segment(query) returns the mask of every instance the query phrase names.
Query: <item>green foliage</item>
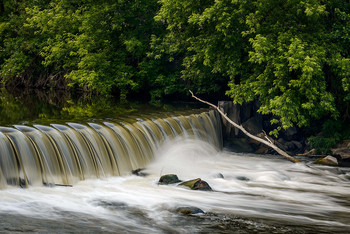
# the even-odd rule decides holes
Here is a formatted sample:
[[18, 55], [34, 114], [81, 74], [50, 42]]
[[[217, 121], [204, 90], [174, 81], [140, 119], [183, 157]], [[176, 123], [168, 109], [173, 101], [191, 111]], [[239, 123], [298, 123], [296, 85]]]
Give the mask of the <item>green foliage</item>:
[[52, 87], [81, 86], [86, 90], [105, 95], [115, 92], [124, 97], [129, 93], [149, 93], [153, 101], [157, 101], [166, 95], [187, 93], [188, 88], [198, 94], [217, 94], [223, 91], [237, 103], [259, 100], [261, 104], [259, 111], [263, 114], [275, 115], [276, 128], [273, 134], [294, 125], [307, 126], [312, 120], [330, 116], [334, 119], [341, 117], [348, 117], [346, 113], [350, 99], [350, 5], [349, 1], [333, 0], [288, 0], [284, 1], [270, 0], [217, 0], [213, 1], [197, 0], [152, 0], [148, 1], [128, 0], [34, 0], [24, 1], [11, 0], [0, 2], [0, 78], [3, 83], [39, 87], [48, 86]]
[[[230, 83], [231, 90], [228, 92], [236, 101], [241, 102], [246, 99], [255, 97], [259, 99], [262, 104], [260, 112], [264, 114], [272, 114], [278, 116], [282, 127], [286, 129], [295, 123], [301, 126], [307, 126], [311, 118], [318, 118], [330, 112], [335, 119], [339, 115], [335, 101], [335, 95], [330, 88], [330, 83], [326, 80], [330, 77], [338, 79], [337, 74], [332, 73], [330, 69], [336, 69], [345, 58], [339, 55], [340, 49], [338, 45], [332, 41], [329, 20], [329, 14], [333, 9], [319, 1], [288, 1], [284, 2], [272, 1], [263, 1], [268, 4], [257, 4], [255, 11], [246, 19], [250, 29], [244, 33], [246, 37], [250, 37], [249, 41], [252, 47], [249, 53], [249, 61], [255, 65], [254, 69], [249, 78], [237, 84]], [[253, 91], [243, 94], [238, 91], [248, 87]], [[278, 19], [275, 23], [272, 19]]]
[[308, 143], [309, 145], [312, 149], [316, 149], [316, 154], [327, 154], [331, 153], [330, 149], [336, 146], [339, 141], [339, 140], [332, 137], [317, 136], [313, 136], [308, 139]]
[[161, 38], [157, 37], [153, 38], [153, 48], [158, 57], [164, 56], [168, 56], [169, 61], [178, 61], [181, 66], [181, 76], [186, 82], [186, 87], [197, 93], [205, 93], [222, 91], [230, 77], [239, 74], [244, 76], [246, 67], [241, 59], [245, 39], [240, 34], [244, 27], [241, 23], [239, 15], [243, 13], [239, 5], [226, 1], [196, 1], [192, 0], [188, 1], [175, 1], [163, 0], [159, 2], [163, 5], [155, 18], [156, 21], [165, 23], [167, 27], [167, 34]]
[[[153, 18], [157, 9], [156, 0], [146, 1], [137, 1], [87, 0], [81, 1], [54, 0], [50, 1], [32, 1], [27, 4], [21, 4], [20, 18], [10, 15], [0, 26], [0, 31], [7, 31], [3, 42], [5, 51], [1, 73], [5, 83], [13, 79], [20, 81], [36, 75], [43, 76], [47, 79], [64, 76], [71, 87], [76, 84], [82, 86], [87, 90], [92, 90], [102, 94], [110, 94], [113, 89], [117, 89], [124, 97], [129, 91], [145, 88], [145, 79], [149, 79], [148, 75], [154, 68], [146, 53], [150, 50], [150, 41], [152, 33], [157, 33], [160, 28]], [[11, 26], [14, 21], [17, 26]]]
[[325, 135], [330, 137], [332, 136], [336, 136], [342, 129], [342, 123], [340, 121], [336, 121], [329, 119], [327, 120], [326, 120], [322, 126], [322, 131]]
[[233, 98], [235, 103], [241, 103], [258, 99], [261, 104], [259, 111], [263, 114], [270, 114], [276, 116], [275, 122], [280, 124], [272, 134], [277, 134], [279, 130], [288, 128], [296, 124], [300, 126], [308, 126], [312, 119], [317, 119], [329, 115], [335, 119], [339, 117], [349, 99], [350, 67], [349, 48], [350, 5], [347, 1], [296, 0], [278, 1], [274, 0], [252, 1], [230, 1], [226, 0], [202, 1], [161, 0], [161, 9], [156, 17], [157, 21], [165, 23], [167, 27], [167, 33], [162, 39], [156, 38], [163, 43], [157, 48], [160, 53], [169, 55], [172, 60], [179, 55], [182, 67], [181, 76], [196, 88], [193, 89], [201, 94], [212, 90], [216, 91], [216, 85], [222, 81], [228, 82], [229, 90], [225, 93]]
[[327, 154], [331, 153], [330, 149], [336, 147], [338, 143], [342, 140], [348, 139], [350, 137], [349, 130], [350, 128], [344, 123], [340, 121], [337, 121], [329, 119], [323, 123], [321, 128], [322, 132], [316, 136], [312, 136], [308, 138], [308, 143], [311, 148], [316, 149], [318, 155], [319, 154]]

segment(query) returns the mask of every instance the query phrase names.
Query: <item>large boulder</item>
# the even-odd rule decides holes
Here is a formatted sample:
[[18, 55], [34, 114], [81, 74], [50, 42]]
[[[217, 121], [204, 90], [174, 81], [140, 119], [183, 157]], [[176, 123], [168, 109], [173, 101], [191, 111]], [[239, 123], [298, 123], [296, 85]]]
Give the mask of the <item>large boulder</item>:
[[184, 186], [189, 188], [193, 190], [199, 190], [208, 191], [212, 191], [212, 189], [207, 182], [200, 179], [200, 178], [196, 178], [198, 179], [195, 179], [183, 182], [180, 184], [178, 185], [183, 186]]
[[161, 176], [159, 180], [158, 184], [163, 185], [172, 184], [182, 182], [178, 179], [177, 175], [173, 174], [168, 174]]
[[330, 166], [338, 166], [338, 161], [335, 157], [329, 156], [325, 156], [327, 157], [317, 159], [315, 162], [316, 164], [320, 164]]

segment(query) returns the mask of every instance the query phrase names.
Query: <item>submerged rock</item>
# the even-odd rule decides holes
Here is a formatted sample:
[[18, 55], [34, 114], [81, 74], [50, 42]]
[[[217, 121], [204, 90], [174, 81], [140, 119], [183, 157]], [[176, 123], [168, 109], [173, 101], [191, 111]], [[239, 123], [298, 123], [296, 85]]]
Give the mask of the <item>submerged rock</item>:
[[19, 178], [19, 186], [22, 188], [26, 188], [27, 186], [26, 180], [22, 178]]
[[177, 208], [176, 212], [179, 213], [186, 215], [201, 214], [201, 213], [204, 214], [204, 211], [196, 207], [181, 207]]
[[142, 171], [146, 169], [144, 168], [138, 168], [140, 169], [132, 170], [132, 174], [137, 176], [144, 177], [148, 176], [150, 174], [142, 172]]
[[158, 184], [164, 185], [177, 183], [182, 182], [178, 179], [177, 175], [173, 174], [168, 174], [161, 176], [159, 180]]
[[250, 181], [250, 179], [244, 176], [237, 176], [236, 178], [237, 180], [246, 181]]
[[218, 173], [214, 175], [214, 178], [219, 178], [224, 179], [224, 175], [222, 173]]
[[178, 185], [183, 186], [185, 186], [193, 190], [199, 190], [208, 191], [212, 191], [212, 189], [207, 182], [202, 180], [199, 178], [196, 179], [187, 181], [186, 181]]
[[338, 166], [338, 161], [335, 157], [329, 156], [325, 156], [327, 157], [317, 159], [315, 162], [317, 164], [319, 164], [331, 166]]

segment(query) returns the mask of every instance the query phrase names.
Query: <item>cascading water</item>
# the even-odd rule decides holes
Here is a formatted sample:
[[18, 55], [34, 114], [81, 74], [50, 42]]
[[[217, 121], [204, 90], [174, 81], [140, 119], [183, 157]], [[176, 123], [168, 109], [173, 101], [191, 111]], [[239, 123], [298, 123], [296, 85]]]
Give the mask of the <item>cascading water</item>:
[[162, 118], [151, 120], [139, 120], [133, 123], [119, 123], [105, 122], [101, 124], [91, 123], [87, 125], [72, 123], [66, 125], [56, 124], [51, 124], [51, 126], [35, 125], [31, 127], [16, 124], [14, 128], [0, 127], [1, 163], [0, 178], [1, 186], [12, 185], [19, 185], [23, 186], [44, 184], [51, 185], [71, 185], [81, 180], [92, 178], [102, 178], [120, 175], [129, 175], [131, 171], [145, 166], [153, 160], [155, 151], [163, 142], [178, 136], [189, 136], [207, 141], [220, 148], [222, 143], [219, 136], [221, 136], [218, 116], [215, 112], [211, 111], [193, 115]]
[[[80, 124], [72, 123], [47, 126], [36, 125], [32, 127], [17, 125], [13, 128], [0, 127], [0, 183], [3, 189], [0, 190], [0, 232], [49, 233], [53, 232], [74, 233], [80, 232], [103, 233], [350, 233], [350, 168], [328, 167], [305, 162], [296, 164], [274, 156], [260, 155], [235, 154], [221, 149], [220, 121], [216, 112], [210, 111], [198, 114], [143, 118], [135, 122], [125, 121], [119, 123], [111, 122]], [[200, 178], [208, 182], [214, 191], [197, 191], [176, 185], [157, 185], [160, 175], [174, 173], [182, 180]], [[200, 215], [186, 216], [177, 213], [177, 208], [190, 206], [202, 209], [205, 213]], [[146, 177], [130, 175], [130, 171], [145, 166]], [[60, 184], [74, 186], [41, 186], [42, 182], [49, 185]], [[25, 189], [19, 188], [18, 185], [32, 185]]]

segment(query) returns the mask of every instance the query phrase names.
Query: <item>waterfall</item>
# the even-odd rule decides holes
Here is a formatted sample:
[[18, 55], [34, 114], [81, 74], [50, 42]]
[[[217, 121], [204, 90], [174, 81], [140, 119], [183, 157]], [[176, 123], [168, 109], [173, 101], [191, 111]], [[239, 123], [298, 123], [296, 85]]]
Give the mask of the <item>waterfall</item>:
[[26, 187], [30, 185], [71, 185], [81, 180], [86, 179], [128, 175], [133, 170], [144, 167], [154, 158], [155, 151], [165, 142], [178, 137], [200, 139], [220, 149], [222, 145], [222, 140], [220, 116], [214, 111], [206, 111], [198, 114], [170, 116], [158, 118], [139, 118], [135, 121], [91, 123], [83, 124], [74, 123], [43, 125], [35, 125], [31, 126], [17, 125], [10, 127], [0, 127], [0, 189], [9, 186], [19, 186]]

